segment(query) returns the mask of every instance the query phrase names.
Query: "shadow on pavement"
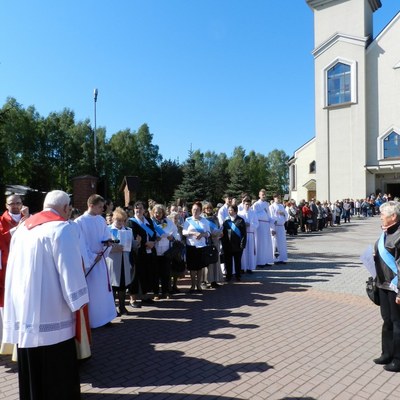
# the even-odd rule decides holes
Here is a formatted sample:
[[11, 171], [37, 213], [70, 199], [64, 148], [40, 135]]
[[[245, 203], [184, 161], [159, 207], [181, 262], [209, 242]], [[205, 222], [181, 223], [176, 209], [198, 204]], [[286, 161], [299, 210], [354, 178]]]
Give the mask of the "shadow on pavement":
[[[135, 400], [166, 400], [166, 393], [158, 393], [154, 392], [150, 393], [140, 393], [134, 395], [132, 394], [82, 394], [82, 400], [126, 400], [130, 399]], [[194, 394], [188, 394], [170, 393], [170, 391], [167, 395], [168, 400], [217, 400], [232, 400], [231, 396], [227, 397], [223, 396]], [[243, 398], [235, 397], [235, 400], [248, 400]], [[310, 398], [304, 398], [307, 399], [313, 400]]]
[[[153, 305], [137, 310], [128, 317], [116, 320], [112, 328], [101, 328], [93, 331], [92, 358], [81, 366], [81, 383], [87, 383], [96, 388], [131, 387], [151, 387], [232, 382], [240, 380], [240, 373], [253, 372], [264, 372], [273, 367], [267, 361], [248, 363], [229, 362], [230, 354], [226, 357], [225, 343], [236, 339], [236, 330], [256, 330], [260, 328], [258, 324], [246, 323], [246, 319], [252, 317], [251, 313], [244, 312], [242, 307], [265, 307], [275, 300], [277, 293], [307, 291], [312, 281], [328, 279], [348, 264], [339, 262], [331, 265], [329, 273], [317, 270], [326, 267], [325, 262], [300, 263], [292, 262], [286, 265], [274, 266], [268, 270], [256, 271], [252, 274], [244, 274], [242, 282], [228, 284], [217, 290], [207, 290], [200, 294], [181, 293], [168, 300], [157, 302]], [[110, 399], [123, 398], [110, 395], [86, 394], [85, 399], [105, 398]], [[191, 399], [191, 395], [168, 394], [169, 399]], [[201, 341], [200, 358], [188, 355], [192, 349], [199, 355], [198, 338], [207, 338]], [[155, 397], [155, 393], [142, 394], [140, 398], [162, 398], [165, 393]], [[221, 359], [220, 353], [224, 354], [223, 364], [210, 361], [208, 359]], [[237, 361], [240, 348], [235, 349], [232, 359]], [[197, 395], [192, 398], [211, 399], [214, 397]], [[173, 344], [173, 351], [168, 345]]]

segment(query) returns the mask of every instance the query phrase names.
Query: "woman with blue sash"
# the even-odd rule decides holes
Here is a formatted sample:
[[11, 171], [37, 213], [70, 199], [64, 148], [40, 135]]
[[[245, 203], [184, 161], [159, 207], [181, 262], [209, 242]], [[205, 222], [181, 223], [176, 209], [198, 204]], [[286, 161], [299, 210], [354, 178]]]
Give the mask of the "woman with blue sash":
[[143, 202], [137, 201], [134, 205], [134, 217], [129, 219], [127, 223], [127, 227], [131, 228], [133, 232], [133, 236], [140, 241], [137, 251], [133, 253], [134, 261], [134, 275], [130, 286], [131, 306], [135, 308], [140, 308], [141, 304], [137, 302], [137, 297], [142, 294], [142, 303], [153, 303], [152, 297], [143, 297], [149, 292], [155, 293], [158, 289], [158, 283], [156, 279], [156, 255], [155, 244], [157, 235], [153, 223], [151, 219], [145, 217], [145, 206]]
[[205, 257], [205, 253], [204, 251], [207, 246], [207, 239], [210, 235], [210, 229], [208, 221], [205, 218], [201, 217], [202, 206], [201, 202], [195, 202], [192, 207], [192, 216], [187, 218], [186, 219], [183, 226], [183, 234], [186, 238], [186, 258], [187, 268], [190, 272], [191, 280], [191, 287], [189, 291], [190, 293], [202, 291], [201, 287], [202, 269], [208, 266], [208, 257]]
[[156, 261], [156, 277], [157, 283], [161, 283], [161, 297], [159, 291], [159, 284], [157, 284], [158, 289], [156, 290], [154, 299], [158, 300], [162, 298], [168, 299], [170, 297], [171, 287], [171, 272], [170, 263], [168, 263], [164, 254], [170, 247], [170, 242], [180, 239], [176, 228], [173, 222], [166, 217], [166, 210], [164, 206], [160, 204], [155, 204], [151, 211], [153, 223], [157, 234], [157, 239], [155, 245], [157, 254]]
[[[209, 202], [204, 202], [203, 207], [203, 212], [202, 216], [207, 219], [211, 230], [211, 239], [215, 247], [220, 251], [220, 239], [222, 235], [222, 227], [221, 229], [217, 215], [214, 212], [212, 204]], [[219, 257], [216, 263], [210, 263], [206, 269], [205, 267], [206, 272], [204, 275], [203, 281], [209, 282], [212, 288], [218, 288], [223, 279], [223, 275], [222, 272]]]
[[399, 273], [400, 243], [400, 202], [389, 201], [382, 204], [379, 209], [383, 232], [375, 245], [375, 252], [374, 257], [377, 276], [376, 283], [379, 289], [380, 309], [383, 322], [381, 335], [382, 343], [382, 352], [380, 357], [373, 360], [376, 364], [384, 365], [384, 369], [391, 372], [400, 372], [400, 303], [399, 282], [398, 277]]
[[230, 281], [232, 279], [233, 269], [233, 260], [235, 265], [235, 276], [237, 281], [241, 281], [241, 260], [243, 251], [246, 246], [247, 239], [246, 224], [243, 218], [237, 215], [238, 209], [237, 205], [230, 205], [228, 208], [229, 217], [223, 222], [223, 235], [221, 240], [224, 253], [226, 276], [226, 281]]

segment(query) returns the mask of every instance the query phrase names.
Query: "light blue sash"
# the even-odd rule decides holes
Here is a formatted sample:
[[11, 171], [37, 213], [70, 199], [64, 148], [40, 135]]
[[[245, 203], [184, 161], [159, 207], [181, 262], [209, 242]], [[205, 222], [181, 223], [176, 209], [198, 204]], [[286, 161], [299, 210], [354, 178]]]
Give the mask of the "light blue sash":
[[116, 228], [112, 228], [110, 224], [109, 229], [110, 231], [114, 240], [117, 240], [118, 238], [118, 231], [120, 231]]
[[241, 233], [237, 226], [236, 226], [232, 220], [228, 219], [227, 221], [230, 226], [231, 230], [239, 237], [240, 240], [242, 237]]
[[160, 225], [159, 226], [155, 219], [153, 219], [153, 224], [155, 229], [157, 233], [160, 237], [164, 234], [166, 233], [162, 228]]
[[219, 229], [217, 225], [211, 220], [207, 218], [206, 218], [209, 224], [211, 229], [213, 230], [217, 230]]
[[388, 267], [392, 270], [395, 275], [396, 276], [392, 279], [391, 283], [397, 290], [398, 278], [398, 274], [396, 262], [394, 256], [386, 249], [384, 245], [385, 239], [385, 233], [382, 233], [382, 234], [378, 242], [378, 248], [379, 254], [382, 259]]
[[130, 218], [130, 220], [136, 223], [143, 229], [144, 229], [149, 236], [150, 237], [154, 235], [154, 231], [145, 223], [144, 223], [135, 217], [134, 218]]
[[197, 232], [203, 233], [205, 232], [204, 228], [200, 225], [198, 221], [194, 220], [192, 217], [188, 217], [187, 220], [189, 223], [190, 224], [194, 227]]

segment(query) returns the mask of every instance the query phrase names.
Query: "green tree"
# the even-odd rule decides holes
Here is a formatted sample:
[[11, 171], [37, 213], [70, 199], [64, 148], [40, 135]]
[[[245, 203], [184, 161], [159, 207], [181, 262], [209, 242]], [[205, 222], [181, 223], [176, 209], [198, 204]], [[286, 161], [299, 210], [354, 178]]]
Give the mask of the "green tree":
[[129, 128], [118, 132], [112, 136], [108, 144], [109, 150], [109, 164], [107, 168], [107, 172], [109, 176], [110, 182], [112, 182], [111, 189], [112, 198], [118, 200], [121, 195], [119, 188], [123, 180], [124, 176], [139, 176], [140, 170], [139, 150], [135, 133], [131, 132]]
[[268, 165], [267, 158], [263, 155], [255, 152], [251, 150], [246, 158], [247, 168], [249, 180], [249, 188], [250, 194], [253, 198], [257, 198], [260, 189], [266, 188], [268, 180], [269, 175], [268, 170]]
[[173, 199], [175, 190], [182, 182], [183, 176], [183, 172], [182, 168], [177, 161], [167, 160], [163, 160], [160, 165], [160, 182], [155, 189], [158, 191], [150, 197], [157, 199], [157, 201], [163, 204], [167, 204]]
[[153, 134], [151, 134], [147, 124], [142, 124], [136, 135], [138, 150], [140, 174], [139, 173], [140, 183], [140, 196], [143, 198], [151, 198], [154, 194], [156, 185], [160, 182], [160, 172], [159, 165], [162, 160], [162, 158], [159, 152], [159, 146], [152, 144]]
[[237, 146], [234, 150], [232, 158], [229, 161], [228, 168], [230, 175], [230, 181], [227, 187], [227, 192], [234, 197], [240, 199], [243, 192], [249, 193], [249, 178], [247, 173], [246, 156], [245, 150], [241, 146]]
[[283, 195], [288, 193], [288, 168], [287, 163], [290, 157], [282, 150], [273, 149], [267, 156], [268, 167], [269, 173], [269, 179], [267, 185], [267, 190], [269, 195], [271, 196], [276, 193]]
[[205, 198], [204, 177], [203, 173], [200, 171], [196, 165], [196, 160], [194, 154], [192, 150], [189, 151], [189, 156], [183, 167], [183, 177], [182, 182], [175, 191], [174, 195], [174, 199], [177, 200], [179, 199], [185, 202], [190, 203], [196, 200], [202, 200]]

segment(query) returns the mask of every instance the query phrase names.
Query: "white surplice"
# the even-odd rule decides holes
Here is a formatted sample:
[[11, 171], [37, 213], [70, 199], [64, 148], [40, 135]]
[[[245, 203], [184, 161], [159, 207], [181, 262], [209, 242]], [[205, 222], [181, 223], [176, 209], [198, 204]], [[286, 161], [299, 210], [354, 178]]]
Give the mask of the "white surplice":
[[107, 265], [105, 260], [112, 248], [107, 249], [100, 260], [94, 265], [96, 257], [104, 251], [106, 246], [101, 242], [111, 238], [110, 231], [103, 217], [99, 215], [95, 216], [85, 212], [82, 216], [78, 217], [74, 222], [78, 224], [81, 233], [81, 237], [84, 241], [85, 245], [83, 257], [87, 276], [87, 283], [89, 290], [89, 318], [91, 328], [95, 328], [105, 325], [117, 316], [111, 284]]
[[256, 213], [259, 223], [256, 233], [256, 253], [257, 265], [263, 265], [274, 262], [273, 247], [271, 233], [271, 218], [269, 210], [269, 203], [260, 199], [253, 204], [252, 208]]
[[280, 203], [273, 202], [268, 210], [270, 210], [271, 218], [274, 221], [275, 231], [276, 232], [273, 238], [273, 245], [274, 249], [276, 248], [278, 252], [278, 257], [274, 260], [284, 262], [288, 261], [285, 223], [288, 219], [288, 215], [286, 211], [284, 206]]
[[246, 223], [247, 237], [247, 241], [245, 249], [243, 251], [241, 263], [243, 270], [255, 270], [257, 265], [256, 250], [256, 232], [259, 225], [258, 219], [255, 211], [251, 208], [247, 211], [244, 209], [238, 212], [238, 215], [242, 217]]

